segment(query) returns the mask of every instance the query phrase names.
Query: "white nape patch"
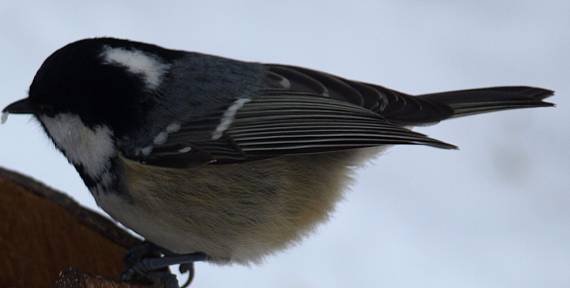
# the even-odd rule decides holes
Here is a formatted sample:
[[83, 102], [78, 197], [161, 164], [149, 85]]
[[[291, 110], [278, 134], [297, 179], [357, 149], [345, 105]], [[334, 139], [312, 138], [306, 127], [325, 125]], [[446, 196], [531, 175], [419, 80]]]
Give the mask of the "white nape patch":
[[153, 89], [157, 88], [159, 86], [164, 75], [170, 67], [170, 65], [162, 62], [160, 60], [157, 56], [135, 49], [115, 48], [105, 46], [103, 49], [102, 56], [105, 64], [112, 64], [119, 65], [126, 68], [131, 73], [142, 75], [148, 88]]
[[191, 151], [192, 149], [192, 147], [188, 146], [186, 147], [185, 147], [181, 149], [178, 150], [178, 152], [182, 153], [186, 153]]
[[222, 137], [223, 133], [229, 128], [233, 121], [238, 110], [242, 108], [246, 104], [252, 100], [249, 98], [240, 98], [235, 101], [225, 112], [220, 123], [216, 128], [212, 135], [212, 140], [216, 140]]
[[63, 152], [70, 162], [82, 165], [88, 175], [93, 178], [97, 178], [107, 169], [110, 162], [109, 159], [116, 155], [116, 151], [113, 139], [113, 133], [107, 126], [98, 126], [93, 129], [86, 126], [78, 116], [70, 114], [64, 113], [55, 115], [55, 117], [41, 116], [39, 118], [46, 128], [49, 134], [55, 143]]
[[0, 124], [2, 124], [6, 123], [7, 119], [8, 119], [9, 113], [7, 112], [3, 112], [0, 118]]

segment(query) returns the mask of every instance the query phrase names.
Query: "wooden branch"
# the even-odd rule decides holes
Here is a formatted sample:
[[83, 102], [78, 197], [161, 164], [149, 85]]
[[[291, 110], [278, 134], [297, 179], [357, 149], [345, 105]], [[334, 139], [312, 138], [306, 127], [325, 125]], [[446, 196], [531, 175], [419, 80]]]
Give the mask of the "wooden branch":
[[0, 287], [53, 287], [61, 271], [73, 267], [97, 276], [90, 276], [76, 272], [66, 272], [59, 276], [60, 281], [67, 281], [65, 277], [78, 276], [70, 279], [84, 279], [85, 285], [70, 286], [74, 281], [63, 283], [61, 287], [134, 287], [102, 279], [116, 279], [123, 270], [123, 257], [128, 247], [136, 244], [140, 241], [105, 217], [83, 207], [66, 195], [23, 175], [0, 168], [0, 246], [2, 250], [0, 257]]

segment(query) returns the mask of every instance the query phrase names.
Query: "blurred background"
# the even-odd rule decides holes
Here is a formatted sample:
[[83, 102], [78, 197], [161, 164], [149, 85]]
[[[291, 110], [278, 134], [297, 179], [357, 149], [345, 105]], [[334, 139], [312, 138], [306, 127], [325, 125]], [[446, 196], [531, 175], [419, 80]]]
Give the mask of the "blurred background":
[[[349, 78], [380, 84], [405, 92], [420, 93], [498, 85], [530, 85], [554, 89], [556, 108], [512, 111], [454, 120], [418, 130], [461, 147], [457, 152], [424, 147], [393, 147], [380, 158], [358, 171], [355, 183], [330, 220], [297, 246], [269, 257], [260, 265], [248, 267], [198, 264], [194, 287], [547, 287], [570, 287], [570, 49], [570, 1], [489, 0], [477, 1], [251, 1], [20, 1], [0, 3], [0, 73], [1, 85], [0, 108], [17, 99], [25, 97], [33, 76], [44, 59], [57, 48], [80, 38], [98, 36], [113, 36], [154, 43], [171, 48], [197, 51], [245, 60], [293, 64], [326, 71]], [[12, 115], [6, 125], [0, 126], [0, 165], [25, 173], [66, 192], [83, 204], [100, 211], [74, 169], [54, 148], [35, 121]]]

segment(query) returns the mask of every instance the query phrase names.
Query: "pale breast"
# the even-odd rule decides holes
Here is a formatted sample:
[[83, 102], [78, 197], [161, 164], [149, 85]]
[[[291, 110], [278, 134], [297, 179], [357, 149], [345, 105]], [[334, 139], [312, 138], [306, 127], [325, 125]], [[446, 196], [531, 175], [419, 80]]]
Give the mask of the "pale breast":
[[123, 179], [129, 194], [129, 200], [114, 193], [100, 193], [97, 200], [98, 204], [116, 219], [152, 242], [178, 253], [203, 252], [221, 262], [228, 261], [244, 263], [259, 261], [263, 256], [286, 247], [311, 231], [315, 225], [326, 219], [349, 182], [352, 170], [363, 161], [362, 153], [370, 153], [370, 149], [357, 151], [284, 157], [238, 164], [210, 165], [181, 170], [147, 166], [122, 158]]

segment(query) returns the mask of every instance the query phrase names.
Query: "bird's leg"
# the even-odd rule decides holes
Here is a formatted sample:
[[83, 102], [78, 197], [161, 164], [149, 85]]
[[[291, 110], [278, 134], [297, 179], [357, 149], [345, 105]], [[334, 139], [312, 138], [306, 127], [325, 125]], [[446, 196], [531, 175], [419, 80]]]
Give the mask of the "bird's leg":
[[154, 283], [158, 282], [162, 283], [164, 287], [171, 288], [179, 288], [178, 283], [175, 275], [172, 274], [168, 268], [171, 265], [180, 264], [180, 272], [184, 273], [188, 272], [188, 279], [182, 287], [187, 287], [191, 282], [194, 275], [194, 268], [193, 263], [199, 261], [204, 261], [208, 257], [203, 253], [194, 253], [181, 255], [173, 253], [167, 250], [157, 246], [149, 242], [145, 242], [130, 249], [125, 257], [125, 261], [128, 268], [121, 276], [123, 281], [132, 282]]
[[140, 269], [141, 264], [138, 264], [144, 259], [149, 259], [160, 258], [163, 253], [162, 249], [150, 242], [144, 241], [142, 243], [132, 247], [128, 250], [124, 258], [126, 269], [121, 275], [121, 280], [128, 282], [150, 284], [157, 282], [157, 281], [166, 284], [163, 286], [168, 287], [165, 282], [172, 282], [174, 281], [168, 279], [174, 278], [175, 282], [176, 280], [175, 276], [170, 273], [168, 267], [160, 269], [154, 269], [154, 271]]

